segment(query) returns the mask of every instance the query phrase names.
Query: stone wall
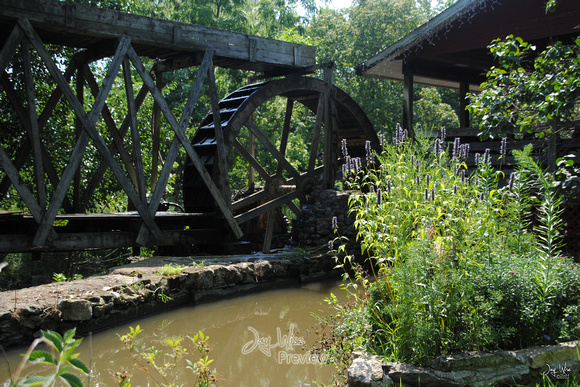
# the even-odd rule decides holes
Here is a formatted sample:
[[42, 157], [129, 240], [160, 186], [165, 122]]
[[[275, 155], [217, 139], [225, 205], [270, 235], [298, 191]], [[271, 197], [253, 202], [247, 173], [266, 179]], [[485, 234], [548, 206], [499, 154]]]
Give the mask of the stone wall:
[[427, 368], [418, 367], [402, 363], [382, 362], [377, 357], [359, 353], [348, 370], [348, 387], [417, 386], [444, 387], [506, 385], [525, 385], [534, 386], [546, 378], [553, 382], [565, 381], [573, 377], [579, 378], [580, 364], [579, 358], [580, 340], [557, 345], [537, 347], [516, 351], [472, 352], [440, 357], [429, 363]]
[[[0, 342], [4, 347], [27, 344], [40, 335], [40, 330], [50, 330], [62, 332], [75, 327], [80, 335], [108, 328], [181, 305], [197, 303], [264, 290], [332, 277], [337, 278], [339, 273], [333, 272], [334, 260], [325, 255], [311, 256], [300, 256], [290, 250], [275, 254], [228, 258], [219, 258], [204, 257], [205, 264], [192, 264], [191, 257], [155, 257], [139, 260], [129, 265], [113, 269], [110, 274], [72, 281], [55, 283], [0, 293]], [[159, 269], [168, 264], [183, 266], [181, 273], [169, 277], [161, 275]]]
[[334, 217], [336, 217], [338, 228], [338, 234], [347, 238], [353, 243], [356, 239], [356, 230], [354, 226], [354, 215], [349, 216], [348, 211], [348, 199], [352, 191], [339, 191], [332, 189], [325, 190], [314, 190], [308, 196], [308, 201], [302, 208], [302, 213], [292, 221], [292, 238], [295, 244], [304, 247], [319, 247], [326, 250], [329, 241], [333, 240], [337, 235], [334, 231], [332, 222]]

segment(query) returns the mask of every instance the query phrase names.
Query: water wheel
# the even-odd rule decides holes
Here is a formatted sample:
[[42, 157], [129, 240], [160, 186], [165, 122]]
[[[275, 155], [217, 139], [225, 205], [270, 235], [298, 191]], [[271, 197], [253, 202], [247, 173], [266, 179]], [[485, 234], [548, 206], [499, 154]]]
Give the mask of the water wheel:
[[[248, 85], [233, 92], [219, 102], [220, 118], [225, 147], [220, 155], [215, 130], [215, 117], [211, 111], [200, 125], [192, 140], [192, 144], [213, 179], [226, 197], [231, 197], [231, 207], [237, 222], [246, 227], [245, 234], [260, 232], [264, 235], [264, 245], [268, 250], [272, 234], [280, 224], [280, 210], [283, 206], [296, 215], [300, 212], [300, 202], [305, 200], [308, 193], [314, 186], [333, 185], [339, 166], [341, 140], [346, 139], [351, 156], [365, 156], [365, 141], [370, 140], [373, 148], [379, 149], [379, 142], [372, 125], [360, 107], [344, 92], [336, 87], [329, 87], [319, 79], [302, 76], [294, 76], [278, 80]], [[185, 166], [183, 187], [185, 211], [193, 213], [217, 211], [214, 201], [190, 160]], [[218, 161], [220, 157], [228, 165], [220, 170]], [[240, 180], [240, 168], [244, 168], [244, 178]]]

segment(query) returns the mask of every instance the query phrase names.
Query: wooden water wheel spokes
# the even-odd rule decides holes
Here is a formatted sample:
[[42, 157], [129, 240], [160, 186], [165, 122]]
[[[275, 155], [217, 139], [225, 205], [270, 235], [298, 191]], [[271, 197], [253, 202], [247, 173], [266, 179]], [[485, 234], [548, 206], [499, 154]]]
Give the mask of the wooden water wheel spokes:
[[[379, 141], [370, 122], [360, 107], [343, 91], [319, 79], [301, 76], [291, 76], [283, 79], [245, 86], [231, 93], [219, 102], [220, 116], [228, 162], [228, 176], [221, 176], [216, 162], [218, 158], [213, 114], [209, 113], [202, 122], [191, 142], [218, 186], [225, 187], [225, 191], [236, 192], [243, 191], [242, 195], [231, 201], [231, 207], [237, 222], [242, 225], [251, 224], [252, 231], [261, 230], [264, 242], [264, 250], [269, 250], [270, 242], [277, 225], [274, 219], [279, 218], [280, 208], [287, 207], [295, 215], [301, 212], [297, 201], [303, 202], [312, 188], [323, 185], [323, 181], [330, 175], [332, 181], [325, 183], [333, 187], [340, 153], [339, 146], [341, 139], [347, 139], [351, 156], [363, 156], [365, 141], [369, 139], [375, 149], [379, 149]], [[215, 207], [195, 171], [187, 163], [184, 175], [184, 201], [186, 212], [213, 212]], [[240, 170], [242, 164], [248, 170], [246, 183], [240, 188]]]

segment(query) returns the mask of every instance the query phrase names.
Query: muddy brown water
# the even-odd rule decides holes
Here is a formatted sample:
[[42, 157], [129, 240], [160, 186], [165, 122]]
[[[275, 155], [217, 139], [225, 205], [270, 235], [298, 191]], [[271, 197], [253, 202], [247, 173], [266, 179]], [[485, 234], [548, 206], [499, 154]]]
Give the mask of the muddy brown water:
[[[302, 347], [310, 348], [314, 340], [312, 328], [315, 324], [314, 314], [322, 315], [329, 312], [330, 308], [324, 300], [332, 292], [340, 298], [344, 296], [344, 291], [339, 289], [340, 282], [329, 281], [288, 288], [268, 291], [192, 306], [188, 306], [133, 322], [113, 329], [93, 334], [85, 338], [79, 350], [81, 359], [92, 369], [90, 383], [85, 378], [85, 385], [100, 386], [111, 386], [118, 385], [113, 373], [128, 370], [133, 374], [132, 386], [152, 386], [156, 383], [149, 382], [143, 371], [135, 370], [128, 352], [118, 338], [128, 332], [130, 327], [140, 326], [143, 331], [141, 336], [145, 345], [163, 349], [164, 339], [194, 336], [199, 330], [208, 336], [213, 348], [209, 356], [214, 360], [211, 365], [218, 373], [218, 386], [314, 386], [317, 382], [327, 384], [331, 382], [336, 369], [331, 365], [321, 364], [319, 356], [311, 356]], [[27, 348], [21, 348], [7, 352], [10, 369], [14, 372], [20, 360], [20, 356]], [[193, 385], [191, 371], [186, 370], [185, 365], [179, 368], [177, 383], [186, 386]], [[5, 386], [9, 373], [7, 360], [0, 361], [0, 376]], [[39, 369], [32, 366], [28, 370]], [[195, 351], [189, 344], [190, 351]]]

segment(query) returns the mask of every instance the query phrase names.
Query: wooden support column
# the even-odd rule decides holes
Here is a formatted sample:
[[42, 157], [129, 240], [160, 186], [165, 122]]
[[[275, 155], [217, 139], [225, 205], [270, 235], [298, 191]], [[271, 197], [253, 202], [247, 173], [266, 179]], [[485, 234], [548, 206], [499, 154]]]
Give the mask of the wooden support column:
[[465, 109], [470, 102], [467, 95], [469, 91], [469, 82], [460, 82], [460, 95], [459, 97], [460, 99], [459, 116], [460, 128], [466, 128], [470, 127], [470, 119], [468, 110]]
[[547, 167], [548, 172], [555, 172], [556, 168], [559, 144], [560, 137], [558, 131], [558, 124], [554, 121], [550, 121], [552, 132], [548, 138], [548, 142], [546, 151], [547, 161], [546, 159]]
[[313, 135], [310, 154], [309, 158], [308, 171], [310, 173], [314, 172], [316, 165], [316, 160], [318, 153], [318, 149], [320, 141], [321, 134], [321, 130], [324, 119], [325, 102], [325, 98], [324, 93], [319, 96], [317, 107], [315, 125], [313, 131]]
[[227, 164], [227, 158], [226, 149], [223, 131], [221, 124], [221, 118], [219, 104], [219, 98], [217, 94], [217, 89], [213, 61], [213, 55], [208, 71], [208, 78], [211, 104], [212, 108], [214, 124], [214, 128], [217, 150], [217, 159], [216, 161], [218, 165], [216, 178], [217, 186], [221, 193], [225, 203], [230, 207], [230, 201], [229, 178]]
[[[161, 111], [158, 103], [154, 101], [152, 116], [152, 138], [153, 142], [152, 149], [152, 161], [151, 184], [151, 193], [155, 190], [158, 181], [160, 154], [160, 138], [161, 116]], [[163, 72], [154, 72], [156, 87], [161, 91], [163, 88]]]
[[128, 115], [130, 119], [130, 124], [132, 139], [136, 173], [136, 186], [139, 197], [143, 203], [146, 203], [146, 187], [140, 142], [141, 143], [139, 132], [137, 117], [137, 111], [133, 88], [133, 84], [131, 74], [131, 68], [129, 60], [126, 56], [123, 60], [123, 74], [125, 86], [128, 110]]
[[325, 84], [324, 95], [324, 126], [325, 130], [324, 155], [324, 161], [323, 184], [324, 188], [333, 190], [337, 171], [337, 154], [338, 140], [337, 127], [333, 117], [333, 107], [334, 101], [331, 93], [333, 86], [333, 63], [328, 63], [324, 68], [324, 80]]
[[30, 46], [28, 39], [23, 39], [21, 44], [23, 63], [28, 115], [29, 129], [29, 133], [32, 145], [34, 171], [37, 193], [37, 198], [39, 205], [43, 210], [46, 209], [46, 192], [44, 180], [44, 170], [42, 160], [42, 152], [38, 119], [36, 108], [36, 101], [34, 89], [34, 82], [31, 65]]
[[413, 122], [413, 88], [414, 84], [413, 75], [412, 69], [404, 61], [403, 66], [404, 79], [403, 82], [403, 129], [407, 129], [410, 137], [414, 139]]
[[[82, 211], [80, 187], [81, 185], [81, 170], [80, 165], [75, 172], [75, 175], [73, 181], [73, 210], [75, 213], [79, 213]], [[84, 74], [83, 67], [79, 66], [77, 70], [76, 87], [76, 94], [79, 101], [84, 106], [84, 83], [85, 79]], [[75, 134], [77, 139], [78, 139], [83, 130], [82, 123], [79, 119], [75, 117]]]

